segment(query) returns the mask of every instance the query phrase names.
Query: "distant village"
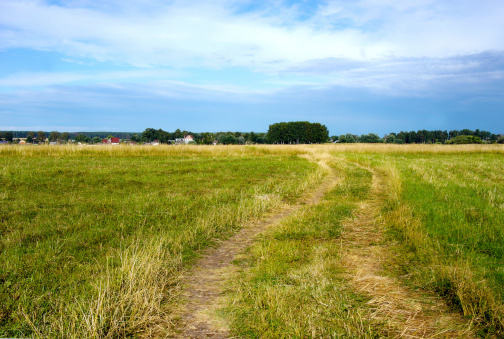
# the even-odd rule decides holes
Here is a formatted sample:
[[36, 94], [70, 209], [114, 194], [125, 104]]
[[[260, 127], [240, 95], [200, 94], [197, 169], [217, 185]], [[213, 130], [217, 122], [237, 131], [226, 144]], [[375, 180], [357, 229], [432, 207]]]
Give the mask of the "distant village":
[[382, 137], [373, 133], [358, 135], [349, 133], [330, 136], [328, 130], [324, 125], [303, 121], [299, 122], [278, 123], [270, 125], [267, 133], [245, 132], [210, 132], [196, 133], [178, 129], [173, 132], [168, 132], [161, 129], [147, 128], [142, 133], [128, 132], [65, 132], [61, 133], [56, 131], [49, 132], [11, 131], [0, 131], [0, 145], [10, 144], [31, 145], [65, 145], [69, 144], [82, 145], [117, 145], [121, 144], [140, 145], [158, 145], [162, 144], [175, 145], [181, 145], [196, 144], [200, 145], [257, 144], [291, 144], [334, 143], [360, 143], [427, 144], [460, 144], [497, 143], [504, 144], [504, 135], [481, 130], [436, 130], [432, 131], [424, 130], [394, 133], [390, 133]]

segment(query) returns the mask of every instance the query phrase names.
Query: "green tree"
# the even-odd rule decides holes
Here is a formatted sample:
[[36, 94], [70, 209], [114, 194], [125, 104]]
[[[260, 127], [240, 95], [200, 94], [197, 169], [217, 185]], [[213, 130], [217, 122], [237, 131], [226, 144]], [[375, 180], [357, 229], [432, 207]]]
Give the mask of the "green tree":
[[235, 144], [237, 143], [237, 139], [234, 134], [221, 134], [218, 138], [219, 143], [224, 144], [222, 145]]
[[267, 134], [267, 138], [270, 143], [277, 144], [296, 144], [303, 143], [301, 144], [312, 143], [324, 143], [328, 141], [328, 132], [327, 127], [318, 123], [310, 123], [306, 121], [300, 121], [296, 122], [283, 122], [270, 125]]
[[481, 144], [482, 142], [482, 140], [480, 138], [473, 135], [459, 135], [447, 141], [447, 144]]
[[76, 142], [85, 142], [87, 141], [85, 140], [90, 138], [88, 137], [87, 136], [83, 134], [80, 134], [76, 136], [75, 139]]
[[3, 136], [5, 140], [5, 141], [9, 142], [9, 143], [13, 141], [14, 136], [12, 132], [8, 131], [3, 134]]
[[131, 138], [131, 141], [136, 142], [140, 141], [140, 136], [139, 138], [138, 134], [133, 134]]
[[173, 134], [174, 139], [179, 139], [184, 138], [184, 133], [179, 129], [177, 129]]
[[94, 138], [93, 136], [92, 143], [94, 144], [101, 143], [102, 141], [102, 139], [100, 137], [96, 136]]
[[213, 143], [214, 139], [214, 137], [212, 133], [209, 133], [207, 132], [202, 134], [202, 143], [208, 145]]
[[60, 137], [60, 133], [56, 131], [52, 131], [49, 136], [49, 141], [52, 142], [58, 141], [59, 137]]
[[45, 143], [46, 136], [45, 132], [41, 131], [40, 130], [37, 134], [37, 139], [36, 137], [37, 143], [41, 144], [39, 143]]
[[344, 135], [341, 135], [339, 138], [339, 142], [342, 143], [355, 143], [356, 141], [356, 139], [352, 134], [348, 133]]
[[28, 132], [26, 140], [27, 143], [33, 143], [34, 132]]
[[360, 136], [359, 141], [359, 142], [364, 143], [378, 143], [382, 142], [382, 140], [378, 135], [373, 133], [368, 133], [370, 134], [362, 135]]
[[60, 137], [60, 139], [66, 142], [69, 140], [70, 136], [68, 132], [63, 132]]

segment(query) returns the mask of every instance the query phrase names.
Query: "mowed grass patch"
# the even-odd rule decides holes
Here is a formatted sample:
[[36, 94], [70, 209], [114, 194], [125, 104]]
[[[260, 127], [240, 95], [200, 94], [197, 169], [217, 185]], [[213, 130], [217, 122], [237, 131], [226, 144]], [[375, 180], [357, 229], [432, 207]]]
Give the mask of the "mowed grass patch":
[[504, 328], [504, 229], [504, 171], [502, 165], [503, 158], [501, 154], [488, 154], [477, 152], [466, 154], [348, 155], [353, 159], [380, 167], [389, 172], [389, 178], [395, 178], [395, 184], [390, 186], [384, 215], [394, 238], [401, 241], [395, 261], [400, 273], [413, 285], [434, 291], [444, 298], [454, 308], [475, 321], [482, 336], [502, 336]]
[[339, 240], [342, 230], [342, 222], [351, 216], [358, 202], [370, 192], [371, 174], [367, 171], [342, 161], [334, 161], [332, 165], [340, 178], [339, 183], [325, 197], [319, 204], [306, 206], [262, 236], [243, 256], [237, 259], [236, 264], [242, 268], [241, 277], [230, 284], [229, 306], [223, 311], [226, 318], [231, 320], [233, 330], [237, 336], [251, 338], [296, 338], [317, 337], [330, 338], [351, 337], [370, 338], [379, 337], [378, 326], [370, 320], [365, 298], [353, 291], [343, 277], [343, 270], [340, 259], [341, 244]]
[[314, 165], [293, 155], [246, 155], [241, 149], [235, 157], [212, 150], [210, 156], [202, 156], [191, 150], [188, 155], [167, 156], [154, 149], [143, 154], [124, 154], [121, 147], [115, 155], [111, 149], [89, 148], [84, 151], [61, 148], [60, 154], [49, 148], [33, 148], [28, 155], [20, 151], [0, 156], [0, 314], [0, 337], [58, 337], [65, 338], [132, 337], [145, 333], [152, 325], [162, 321], [162, 302], [170, 297], [169, 286], [180, 269], [194, 258], [197, 250], [209, 246], [213, 239], [226, 236], [245, 221], [296, 197], [308, 186], [321, 178]]

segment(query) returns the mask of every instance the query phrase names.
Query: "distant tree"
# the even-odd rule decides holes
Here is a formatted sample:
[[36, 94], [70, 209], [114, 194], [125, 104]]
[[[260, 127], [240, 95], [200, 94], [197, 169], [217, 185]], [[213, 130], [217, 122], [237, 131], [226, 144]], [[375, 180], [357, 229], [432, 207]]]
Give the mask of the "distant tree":
[[4, 139], [3, 138], [3, 134], [0, 130], [0, 140]]
[[504, 135], [500, 135], [502, 136], [499, 136], [497, 140], [495, 141], [500, 144], [504, 144]]
[[28, 132], [26, 140], [27, 143], [33, 143], [34, 132]]
[[335, 135], [331, 136], [331, 138], [333, 142], [337, 142], [339, 140], [339, 136]]
[[66, 142], [69, 140], [70, 136], [68, 132], [63, 132], [60, 137], [60, 139]]
[[342, 143], [354, 143], [356, 142], [356, 138], [352, 134], [348, 133], [344, 135], [341, 135], [339, 138], [339, 142]]
[[234, 134], [221, 134], [218, 138], [219, 143], [220, 143], [224, 145], [235, 144], [237, 143], [237, 139]]
[[174, 139], [177, 139], [184, 138], [184, 133], [179, 129], [177, 129], [173, 134]]
[[14, 137], [13, 132], [8, 131], [3, 134], [3, 138], [8, 142], [12, 142]]
[[296, 122], [283, 122], [270, 125], [267, 134], [267, 139], [269, 143], [278, 144], [297, 144], [324, 143], [328, 141], [328, 132], [327, 127], [318, 123], [312, 123], [305, 121], [298, 121]]
[[396, 133], [391, 133], [387, 135], [386, 134], [385, 139], [384, 137], [386, 143], [396, 143], [397, 139], [397, 137]]
[[96, 136], [92, 138], [92, 143], [94, 144], [101, 143], [102, 141], [102, 139], [100, 137]]
[[254, 132], [250, 132], [248, 137], [248, 141], [250, 141], [252, 143], [256, 143], [257, 137], [257, 136]]
[[141, 136], [142, 141], [149, 142], [151, 142], [157, 139], [158, 139], [158, 131], [152, 128], [146, 128], [142, 134], [142, 138]]
[[40, 130], [37, 134], [37, 139], [36, 137], [37, 143], [40, 143], [38, 144], [43, 143], [44, 143], [46, 138], [46, 136], [45, 132], [41, 131]]
[[84, 134], [80, 134], [76, 136], [75, 139], [76, 142], [88, 142], [85, 140], [90, 140], [90, 138]]
[[212, 133], [207, 133], [209, 132], [201, 134], [201, 138], [202, 144], [207, 144], [205, 145], [212, 144], [214, 140], [214, 137]]
[[49, 136], [49, 140], [50, 142], [54, 142], [58, 140], [60, 136], [60, 133], [56, 131], [52, 131]]
[[360, 136], [359, 141], [359, 142], [364, 143], [378, 143], [383, 142], [381, 138], [376, 134], [372, 133], [368, 133], [370, 134], [362, 135]]
[[140, 136], [139, 138], [138, 134], [133, 134], [131, 137], [131, 141], [136, 142], [140, 141]]
[[460, 135], [458, 136], [453, 138], [448, 141], [447, 140], [447, 144], [481, 144], [482, 142], [480, 138], [473, 135]]

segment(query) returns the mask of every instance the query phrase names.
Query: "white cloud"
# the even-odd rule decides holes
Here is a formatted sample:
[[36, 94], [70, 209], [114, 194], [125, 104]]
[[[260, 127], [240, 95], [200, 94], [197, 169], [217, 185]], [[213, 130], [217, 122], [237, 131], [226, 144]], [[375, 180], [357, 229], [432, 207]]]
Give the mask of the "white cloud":
[[[155, 2], [115, 2], [113, 11], [95, 2], [74, 2], [72, 6], [64, 7], [49, 5], [41, 1], [15, 0], [3, 0], [0, 5], [0, 23], [4, 28], [0, 36], [0, 48], [25, 47], [63, 52], [70, 56], [88, 57], [97, 60], [111, 60], [141, 66], [158, 65], [180, 67], [221, 67], [237, 65], [265, 71], [274, 71], [309, 60], [335, 57], [365, 60], [394, 56], [399, 57], [425, 56], [436, 57], [504, 49], [504, 3], [490, 0], [479, 2], [460, 1], [456, 6], [446, 1], [421, 1], [363, 0], [355, 2], [333, 1], [324, 6], [309, 20], [297, 21], [293, 12], [296, 8], [272, 11], [263, 10], [234, 14], [237, 2], [225, 1], [211, 2], [201, 1], [183, 2], [173, 1], [166, 5]], [[84, 3], [88, 7], [78, 7]]]

